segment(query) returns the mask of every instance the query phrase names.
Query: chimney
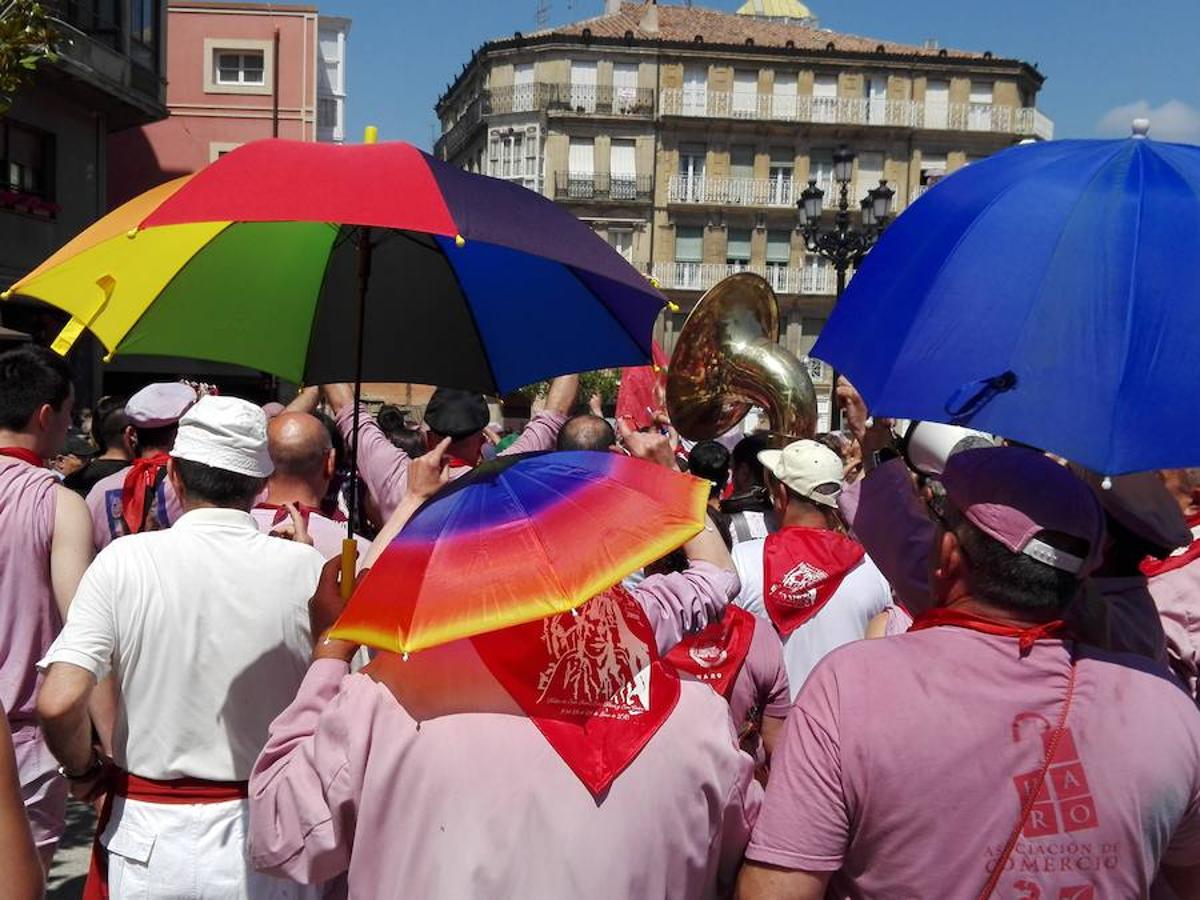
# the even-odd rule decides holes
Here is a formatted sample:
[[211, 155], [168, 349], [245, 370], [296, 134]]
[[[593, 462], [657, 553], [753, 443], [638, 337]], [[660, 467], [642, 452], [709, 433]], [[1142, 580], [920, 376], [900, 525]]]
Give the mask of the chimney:
[[622, 2], [622, 0], [605, 0], [604, 15], [609, 16], [615, 15], [620, 13]]
[[646, 5], [645, 11], [639, 24], [639, 29], [644, 32], [651, 35], [657, 35], [659, 31], [659, 27], [658, 10], [656, 0], [651, 0]]

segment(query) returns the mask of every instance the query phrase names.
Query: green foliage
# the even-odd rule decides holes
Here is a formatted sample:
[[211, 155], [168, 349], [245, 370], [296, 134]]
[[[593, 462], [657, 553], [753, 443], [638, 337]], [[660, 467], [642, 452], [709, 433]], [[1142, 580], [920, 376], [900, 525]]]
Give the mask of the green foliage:
[[[610, 404], [615, 402], [620, 380], [620, 369], [603, 369], [580, 374], [579, 402], [586, 403], [593, 394], [598, 393], [605, 404]], [[523, 387], [516, 392], [530, 399], [547, 395], [549, 385], [548, 380]]]
[[58, 58], [54, 48], [56, 34], [50, 14], [42, 4], [31, 0], [0, 0], [0, 115], [8, 111], [16, 94], [31, 78], [38, 65], [44, 61], [53, 61]]

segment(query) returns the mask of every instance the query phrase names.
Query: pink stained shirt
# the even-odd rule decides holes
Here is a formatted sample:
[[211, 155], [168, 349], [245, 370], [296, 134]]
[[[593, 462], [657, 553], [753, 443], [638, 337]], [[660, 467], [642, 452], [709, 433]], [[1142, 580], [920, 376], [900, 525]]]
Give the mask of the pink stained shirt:
[[[97, 482], [88, 493], [86, 502], [92, 517], [94, 543], [98, 552], [118, 537], [124, 536], [128, 531], [122, 517], [122, 497], [124, 482], [130, 467], [127, 466]], [[144, 530], [158, 530], [168, 527], [183, 515], [183, 508], [168, 480], [164, 476], [156, 489], [153, 503], [147, 505], [147, 522], [153, 520], [157, 525]]]
[[[358, 468], [364, 483], [379, 508], [380, 514], [386, 522], [403, 498], [407, 487], [407, 469], [412, 459], [388, 439], [370, 413], [361, 407], [359, 425]], [[557, 413], [543, 412], [535, 415], [527, 424], [521, 434], [501, 455], [554, 449], [558, 434], [567, 417]], [[353, 406], [348, 404], [335, 416], [335, 421], [348, 445], [353, 439]], [[459, 477], [471, 470], [467, 467], [455, 467], [450, 469], [451, 478]]]
[[56, 504], [55, 490], [58, 482], [52, 472], [10, 457], [0, 456], [0, 710], [6, 711], [12, 730], [19, 740], [22, 727], [36, 726], [35, 701], [39, 678], [36, 663], [49, 648], [62, 625], [52, 588], [50, 562]]
[[[737, 749], [725, 702], [703, 683], [683, 682], [677, 707], [598, 803], [528, 718], [504, 695], [465, 711], [410, 713], [385, 686], [362, 674], [346, 676], [346, 664], [325, 660], [314, 663], [294, 703], [275, 722], [251, 780], [250, 858], [257, 869], [312, 884], [347, 871], [350, 898], [578, 897], [708, 899], [735, 876], [761, 797], [750, 758]], [[491, 679], [462, 660], [454, 660], [452, 692], [460, 699], [474, 678]], [[409, 662], [436, 667], [439, 648], [414, 655]]]
[[[342, 542], [347, 536], [346, 525], [313, 511], [309, 516], [307, 526], [312, 545], [326, 560], [342, 554]], [[250, 511], [260, 531], [266, 534], [270, 534], [275, 524], [276, 510], [254, 508]], [[355, 539], [358, 549], [357, 567], [361, 569], [371, 542], [356, 534]], [[290, 517], [286, 517], [279, 523], [280, 527], [290, 523]]]
[[1158, 611], [1172, 666], [1186, 683], [1193, 696], [1197, 696], [1198, 679], [1200, 679], [1200, 560], [1148, 579], [1148, 589]]
[[[1070, 669], [1068, 645], [1054, 639], [1039, 642], [1021, 659], [1016, 640], [952, 627], [939, 627], [882, 640], [855, 643], [830, 654], [808, 679], [785, 726], [765, 801], [746, 857], [790, 869], [835, 872], [826, 897], [906, 897], [977, 898], [1005, 845], [1045, 755], [1044, 738], [1061, 715]], [[1160, 864], [1192, 865], [1200, 856], [1200, 718], [1184, 693], [1144, 658], [1079, 646], [1076, 685], [1067, 727], [1042, 791], [995, 892], [995, 897], [1146, 897]]]
[[752, 641], [745, 660], [736, 678], [728, 699], [734, 728], [740, 733], [745, 723], [762, 715], [785, 719], [791, 708], [788, 677], [783, 654], [783, 647], [777, 634], [770, 624], [755, 616]]

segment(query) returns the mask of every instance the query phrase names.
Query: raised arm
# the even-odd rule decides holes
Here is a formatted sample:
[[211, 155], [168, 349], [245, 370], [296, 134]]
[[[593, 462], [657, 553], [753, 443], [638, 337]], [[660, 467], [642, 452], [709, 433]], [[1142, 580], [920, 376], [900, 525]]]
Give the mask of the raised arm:
[[19, 900], [36, 900], [43, 896], [43, 870], [33, 839], [21, 793], [11, 736], [4, 711], [0, 708], [0, 859], [4, 859], [4, 896]]
[[[375, 419], [363, 407], [360, 411], [358, 432], [357, 465], [359, 474], [374, 499], [385, 520], [390, 517], [404, 496], [406, 475], [411, 458], [391, 442], [379, 427]], [[348, 447], [353, 440], [353, 388], [346, 384], [331, 384], [322, 386], [322, 392], [334, 413], [334, 419]]]

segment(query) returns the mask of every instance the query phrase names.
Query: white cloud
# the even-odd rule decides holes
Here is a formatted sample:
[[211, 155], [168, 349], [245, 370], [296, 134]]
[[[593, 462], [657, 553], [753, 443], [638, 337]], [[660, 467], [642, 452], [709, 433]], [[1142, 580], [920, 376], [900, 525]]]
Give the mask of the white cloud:
[[1148, 118], [1151, 123], [1150, 137], [1160, 140], [1200, 144], [1200, 111], [1179, 99], [1171, 99], [1156, 107], [1152, 107], [1148, 101], [1143, 99], [1135, 102], [1115, 107], [1107, 112], [1096, 124], [1096, 132], [1101, 135], [1115, 137], [1128, 136], [1133, 119], [1141, 117]]

